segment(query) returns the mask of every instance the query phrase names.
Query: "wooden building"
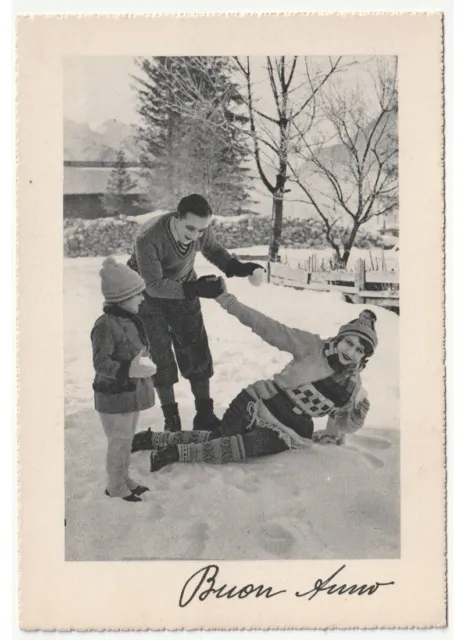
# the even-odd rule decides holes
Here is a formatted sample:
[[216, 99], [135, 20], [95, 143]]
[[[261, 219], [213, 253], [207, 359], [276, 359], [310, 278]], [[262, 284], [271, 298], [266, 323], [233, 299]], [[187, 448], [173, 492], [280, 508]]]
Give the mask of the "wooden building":
[[[63, 218], [83, 218], [87, 219], [104, 217], [108, 216], [102, 205], [101, 198], [106, 193], [108, 181], [112, 170], [115, 166], [115, 162], [83, 161], [65, 161], [63, 171]], [[126, 196], [127, 202], [126, 215], [137, 215], [149, 212], [151, 207], [145, 208], [138, 203], [139, 198], [143, 195], [143, 189], [139, 186], [140, 166], [132, 165], [128, 167], [128, 173], [139, 185], [131, 193]]]

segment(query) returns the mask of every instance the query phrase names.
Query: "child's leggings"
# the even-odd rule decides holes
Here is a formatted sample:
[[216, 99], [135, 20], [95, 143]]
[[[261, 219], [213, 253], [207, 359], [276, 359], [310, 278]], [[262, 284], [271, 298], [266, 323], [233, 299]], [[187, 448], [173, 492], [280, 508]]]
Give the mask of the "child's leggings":
[[107, 488], [108, 494], [112, 497], [125, 497], [129, 495], [133, 489], [138, 488], [138, 483], [129, 476], [129, 466], [130, 460], [132, 439], [135, 432], [140, 412], [131, 412], [133, 413], [117, 414], [99, 413], [100, 420], [108, 440], [108, 446], [106, 459], [107, 481]]

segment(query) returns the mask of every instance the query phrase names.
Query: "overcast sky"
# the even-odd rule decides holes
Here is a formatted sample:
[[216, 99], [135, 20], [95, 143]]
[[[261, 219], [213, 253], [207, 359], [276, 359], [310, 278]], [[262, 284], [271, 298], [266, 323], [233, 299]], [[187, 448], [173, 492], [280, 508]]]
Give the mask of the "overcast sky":
[[[132, 57], [92, 57], [80, 56], [66, 59], [64, 63], [64, 117], [80, 122], [87, 122], [90, 126], [94, 126], [108, 119], [116, 119], [129, 124], [137, 122], [135, 92], [131, 87], [131, 75], [138, 72]], [[375, 95], [371, 78], [367, 72], [375, 70], [377, 64], [375, 59], [347, 57], [346, 61], [358, 60], [360, 64], [351, 67], [340, 76], [340, 81], [349, 87], [361, 85], [369, 100], [373, 100]], [[261, 96], [261, 109], [270, 101], [269, 82], [264, 82], [263, 58], [254, 58], [252, 67], [255, 79], [257, 95]], [[324, 58], [317, 58], [321, 62]]]

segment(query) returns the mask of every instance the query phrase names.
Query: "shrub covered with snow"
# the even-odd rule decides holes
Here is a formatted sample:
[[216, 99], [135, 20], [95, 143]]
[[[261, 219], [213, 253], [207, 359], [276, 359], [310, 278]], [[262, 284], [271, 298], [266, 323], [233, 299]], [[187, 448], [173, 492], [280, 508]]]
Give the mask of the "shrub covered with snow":
[[[64, 219], [64, 254], [68, 257], [104, 256], [116, 253], [129, 253], [132, 249], [139, 223], [147, 221], [147, 216], [143, 216], [143, 221], [133, 217], [101, 218], [92, 220], [74, 219]], [[212, 224], [219, 241], [227, 248], [249, 247], [269, 244], [270, 228], [269, 219], [261, 216], [240, 216], [236, 218], [215, 218]], [[322, 222], [318, 220], [293, 218], [283, 220], [282, 239], [282, 247], [307, 248], [323, 248], [328, 246]], [[379, 236], [360, 230], [354, 245], [359, 248], [378, 247], [382, 241]]]
[[112, 254], [129, 253], [132, 249], [136, 233], [139, 227], [138, 223], [132, 220], [117, 218], [101, 218], [93, 220], [76, 219], [70, 220], [65, 220], [64, 231], [64, 255], [68, 257], [106, 256]]

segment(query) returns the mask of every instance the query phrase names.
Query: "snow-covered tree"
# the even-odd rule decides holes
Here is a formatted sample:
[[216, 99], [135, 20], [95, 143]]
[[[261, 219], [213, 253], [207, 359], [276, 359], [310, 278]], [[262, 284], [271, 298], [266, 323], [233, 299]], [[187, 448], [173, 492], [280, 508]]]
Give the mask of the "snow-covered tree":
[[[128, 171], [126, 157], [123, 150], [119, 150], [116, 155], [115, 165], [110, 173], [107, 185], [107, 192], [101, 197], [102, 205], [108, 216], [115, 216], [124, 214], [128, 204], [128, 197], [137, 185], [137, 181], [133, 180]], [[136, 198], [134, 198], [133, 204]]]
[[138, 60], [139, 72], [134, 84], [138, 98], [138, 110], [142, 120], [139, 130], [139, 140], [143, 150], [143, 161], [149, 194], [154, 205], [158, 208], [170, 207], [189, 192], [199, 192], [207, 198], [217, 215], [247, 213], [252, 205], [250, 197], [250, 170], [243, 164], [248, 153], [243, 128], [248, 119], [238, 108], [237, 92], [231, 79], [232, 59], [219, 57], [158, 57]]

